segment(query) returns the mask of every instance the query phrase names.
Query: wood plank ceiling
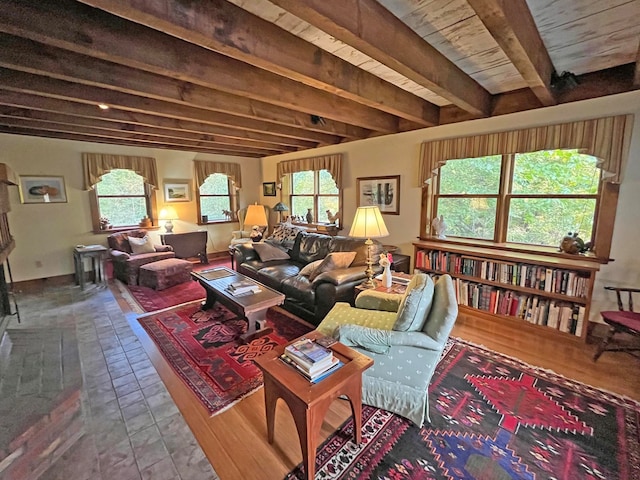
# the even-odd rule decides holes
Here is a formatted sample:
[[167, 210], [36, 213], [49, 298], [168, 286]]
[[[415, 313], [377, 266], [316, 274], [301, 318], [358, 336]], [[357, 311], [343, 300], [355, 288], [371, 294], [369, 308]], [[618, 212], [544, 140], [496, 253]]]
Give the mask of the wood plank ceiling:
[[97, 142], [256, 157], [299, 150], [608, 95], [639, 89], [640, 0], [163, 0], [0, 0], [0, 132]]

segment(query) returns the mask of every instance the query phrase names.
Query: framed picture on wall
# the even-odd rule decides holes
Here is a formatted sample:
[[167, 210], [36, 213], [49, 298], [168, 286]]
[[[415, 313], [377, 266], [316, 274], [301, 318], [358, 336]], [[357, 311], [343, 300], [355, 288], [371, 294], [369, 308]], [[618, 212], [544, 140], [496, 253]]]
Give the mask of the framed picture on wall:
[[164, 186], [164, 194], [165, 202], [187, 202], [191, 201], [191, 195], [190, 180], [165, 180], [163, 184]]
[[276, 182], [266, 182], [264, 183], [263, 184], [263, 196], [276, 196]]
[[65, 184], [63, 176], [20, 176], [19, 190], [21, 202], [25, 204], [42, 203], [67, 203], [67, 198]]
[[372, 177], [363, 177], [357, 178], [357, 206], [378, 206], [382, 214], [399, 215], [400, 201], [400, 175], [394, 176]]

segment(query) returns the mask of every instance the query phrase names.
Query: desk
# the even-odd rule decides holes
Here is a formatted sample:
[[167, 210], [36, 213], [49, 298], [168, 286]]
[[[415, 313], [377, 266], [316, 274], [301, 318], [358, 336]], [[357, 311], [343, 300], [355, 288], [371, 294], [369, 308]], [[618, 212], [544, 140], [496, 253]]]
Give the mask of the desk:
[[161, 241], [163, 245], [169, 245], [173, 247], [176, 258], [183, 259], [194, 257], [198, 257], [201, 263], [208, 264], [207, 251], [206, 253], [208, 235], [206, 230], [201, 231], [196, 231], [180, 233], [168, 233], [160, 234]]
[[107, 248], [101, 245], [91, 245], [87, 246], [76, 246], [73, 251], [76, 284], [80, 285], [81, 290], [84, 290], [85, 283], [84, 258], [90, 258], [92, 262], [93, 279], [94, 283], [99, 284], [101, 283], [106, 285], [106, 276], [104, 266], [105, 257], [108, 250]]

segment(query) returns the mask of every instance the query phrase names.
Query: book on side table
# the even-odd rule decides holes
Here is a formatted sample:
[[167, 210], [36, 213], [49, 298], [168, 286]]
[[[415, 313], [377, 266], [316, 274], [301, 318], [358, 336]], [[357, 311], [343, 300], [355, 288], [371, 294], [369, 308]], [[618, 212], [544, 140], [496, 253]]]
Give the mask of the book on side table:
[[334, 356], [331, 350], [309, 339], [302, 339], [289, 345], [285, 348], [285, 352], [281, 356], [281, 360], [294, 367], [309, 380], [315, 383], [340, 367], [342, 363], [338, 358]]

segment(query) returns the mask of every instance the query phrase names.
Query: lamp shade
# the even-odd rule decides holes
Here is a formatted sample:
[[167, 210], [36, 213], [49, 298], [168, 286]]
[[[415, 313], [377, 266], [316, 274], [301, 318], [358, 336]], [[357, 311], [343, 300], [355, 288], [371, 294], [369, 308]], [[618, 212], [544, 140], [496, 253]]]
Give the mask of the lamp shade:
[[245, 215], [244, 224], [248, 225], [267, 226], [268, 224], [264, 206], [256, 204], [247, 206], [246, 217]]
[[165, 207], [160, 211], [159, 215], [159, 219], [162, 220], [173, 220], [178, 219], [178, 216], [176, 211], [175, 208], [171, 207]]
[[287, 206], [281, 202], [279, 202], [272, 208], [276, 211], [280, 212], [287, 211], [289, 210]]
[[382, 217], [379, 207], [375, 206], [366, 206], [364, 207], [358, 207], [350, 231], [349, 236], [369, 239], [372, 238], [380, 238], [390, 235]]

